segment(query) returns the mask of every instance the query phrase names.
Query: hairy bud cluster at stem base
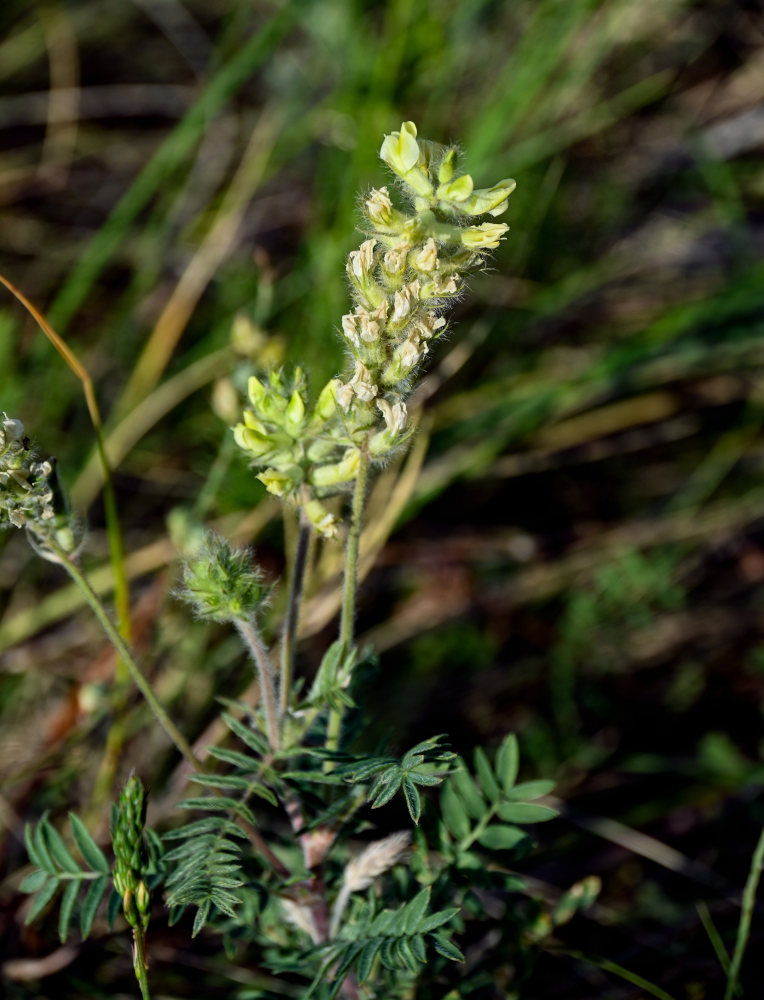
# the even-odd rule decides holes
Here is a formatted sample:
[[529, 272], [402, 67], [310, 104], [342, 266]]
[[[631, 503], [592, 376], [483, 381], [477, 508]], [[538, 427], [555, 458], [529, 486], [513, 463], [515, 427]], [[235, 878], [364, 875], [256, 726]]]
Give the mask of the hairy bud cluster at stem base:
[[471, 175], [457, 172], [457, 149], [418, 139], [416, 125], [405, 121], [398, 132], [385, 136], [379, 154], [400, 180], [409, 210], [396, 209], [387, 187], [372, 190], [362, 203], [367, 239], [348, 255], [346, 270], [354, 306], [340, 321], [351, 364], [343, 378], [333, 378], [323, 387], [313, 408], [309, 409], [304, 374], [298, 368], [289, 379], [279, 370], [263, 380], [252, 376], [248, 385], [249, 406], [234, 429], [235, 441], [248, 457], [269, 492], [302, 507], [313, 528], [324, 537], [337, 536], [339, 523], [322, 501], [347, 489], [355, 481], [362, 455], [373, 461], [384, 461], [409, 438], [412, 429], [405, 401], [432, 343], [447, 331], [447, 313], [464, 288], [466, 275], [483, 266], [486, 252], [497, 247], [508, 228], [504, 223], [475, 222], [480, 215], [496, 216], [504, 212], [516, 182], [505, 178], [489, 188], [476, 189]]

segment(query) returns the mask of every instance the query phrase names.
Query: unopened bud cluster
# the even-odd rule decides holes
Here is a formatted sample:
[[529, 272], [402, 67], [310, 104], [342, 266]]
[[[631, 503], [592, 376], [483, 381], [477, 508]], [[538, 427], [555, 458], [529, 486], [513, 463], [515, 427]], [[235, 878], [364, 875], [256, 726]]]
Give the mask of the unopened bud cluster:
[[123, 914], [129, 925], [144, 930], [148, 927], [150, 915], [150, 895], [145, 879], [148, 866], [148, 858], [144, 840], [145, 810], [146, 806], [143, 786], [139, 778], [131, 774], [121, 793], [114, 813], [111, 832], [115, 861], [113, 873], [113, 884], [122, 901]]
[[54, 462], [50, 460], [39, 460], [31, 449], [22, 422], [3, 413], [0, 423], [0, 529], [9, 527], [26, 528], [37, 550], [44, 556], [51, 555], [46, 548], [46, 540], [55, 540], [58, 547], [70, 554], [76, 550], [75, 526], [58, 491]]
[[336, 522], [320, 501], [354, 482], [363, 452], [373, 460], [383, 460], [406, 440], [411, 430], [405, 401], [431, 342], [442, 336], [447, 326], [446, 314], [464, 288], [465, 276], [483, 264], [485, 252], [498, 246], [508, 227], [503, 223], [477, 222], [477, 217], [504, 213], [516, 182], [506, 179], [486, 189], [476, 189], [470, 175], [456, 173], [457, 150], [419, 139], [414, 123], [404, 122], [399, 131], [385, 137], [379, 155], [401, 180], [412, 209], [406, 212], [395, 207], [386, 187], [372, 190], [363, 203], [367, 239], [348, 256], [346, 269], [355, 308], [342, 317], [342, 333], [353, 363], [345, 379], [332, 379], [322, 390], [312, 411], [307, 409], [303, 374], [298, 370], [290, 384], [277, 372], [266, 382], [253, 377], [249, 383], [250, 407], [234, 430], [235, 440], [261, 471], [258, 477], [270, 492], [301, 504], [316, 529], [323, 535], [336, 534]]
[[220, 622], [251, 621], [267, 601], [270, 589], [264, 584], [261, 571], [252, 562], [249, 552], [245, 549], [235, 548], [225, 539], [214, 533], [208, 533], [200, 547], [186, 559], [183, 569], [183, 585], [179, 595], [187, 602], [192, 605], [201, 619]]

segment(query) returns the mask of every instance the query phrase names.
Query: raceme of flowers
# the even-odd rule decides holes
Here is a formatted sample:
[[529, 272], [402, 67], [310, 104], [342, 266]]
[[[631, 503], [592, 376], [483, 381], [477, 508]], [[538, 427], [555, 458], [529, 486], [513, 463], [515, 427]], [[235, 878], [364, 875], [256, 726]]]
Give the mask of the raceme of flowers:
[[412, 429], [405, 402], [432, 343], [446, 332], [448, 310], [464, 289], [466, 275], [483, 265], [486, 252], [497, 247], [508, 228], [504, 223], [476, 222], [478, 216], [503, 214], [516, 183], [506, 178], [489, 188], [475, 189], [471, 175], [457, 173], [457, 150], [417, 138], [416, 125], [405, 121], [398, 132], [385, 136], [379, 155], [399, 178], [410, 209], [396, 209], [387, 186], [372, 190], [362, 203], [367, 239], [348, 255], [346, 267], [354, 308], [341, 318], [341, 330], [352, 364], [344, 377], [331, 379], [322, 389], [312, 410], [307, 407], [306, 379], [299, 368], [289, 377], [279, 370], [265, 379], [251, 377], [248, 386], [249, 406], [233, 433], [269, 492], [301, 506], [315, 530], [328, 538], [338, 533], [338, 521], [322, 501], [348, 488], [356, 478], [363, 453], [373, 461], [384, 461], [409, 438]]

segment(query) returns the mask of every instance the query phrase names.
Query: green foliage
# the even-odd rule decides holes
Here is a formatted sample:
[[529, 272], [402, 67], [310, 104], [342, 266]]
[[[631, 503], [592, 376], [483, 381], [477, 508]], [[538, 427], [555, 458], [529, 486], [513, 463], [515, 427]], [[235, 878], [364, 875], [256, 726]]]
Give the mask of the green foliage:
[[447, 781], [440, 798], [443, 821], [441, 836], [445, 847], [458, 864], [473, 864], [469, 849], [476, 843], [489, 850], [511, 850], [528, 838], [521, 826], [551, 820], [558, 814], [555, 809], [533, 801], [548, 794], [555, 784], [545, 780], [516, 783], [519, 764], [517, 741], [514, 734], [509, 734], [500, 745], [492, 767], [483, 749], [477, 748], [474, 753], [474, 776], [463, 762]]
[[83, 940], [90, 934], [96, 912], [110, 884], [110, 867], [105, 856], [76, 815], [70, 812], [69, 821], [72, 837], [86, 866], [82, 868], [70, 852], [61, 836], [45, 815], [34, 825], [28, 824], [25, 830], [25, 840], [29, 858], [36, 869], [21, 882], [20, 891], [35, 895], [25, 921], [27, 925], [37, 918], [61, 891], [58, 931], [62, 943], [67, 939], [78, 903], [80, 919], [79, 924]]
[[400, 790], [403, 794], [413, 822], [418, 823], [421, 815], [421, 796], [416, 786], [438, 786], [451, 771], [446, 766], [457, 757], [442, 744], [443, 735], [438, 735], [416, 745], [401, 758], [381, 757], [348, 763], [337, 768], [336, 775], [348, 782], [355, 784], [374, 779], [367, 793], [368, 800], [375, 809], [387, 804]]
[[427, 948], [428, 943], [436, 953], [452, 961], [463, 962], [463, 955], [452, 941], [447, 925], [457, 916], [458, 908], [451, 908], [429, 913], [431, 889], [426, 886], [404, 905], [396, 909], [378, 909], [374, 899], [356, 904], [351, 920], [344, 925], [341, 934], [335, 941], [303, 953], [294, 964], [290, 963], [285, 967], [298, 969], [305, 963], [319, 967], [302, 1000], [307, 1000], [323, 988], [320, 993], [322, 1000], [336, 997], [346, 976], [355, 968], [360, 984], [366, 983], [375, 971], [374, 981], [396, 980], [402, 974], [407, 978], [418, 973], [428, 961]]
[[246, 842], [247, 834], [235, 820], [255, 826], [257, 820], [247, 801], [255, 795], [276, 807], [277, 800], [273, 790], [262, 780], [265, 773], [273, 780], [273, 771], [262, 764], [268, 745], [251, 729], [228, 712], [223, 712], [222, 717], [233, 734], [239, 737], [249, 749], [257, 753], [258, 757], [236, 750], [212, 746], [207, 749], [212, 757], [232, 766], [226, 773], [194, 773], [190, 780], [217, 793], [210, 796], [187, 798], [178, 803], [178, 808], [217, 814], [193, 821], [165, 834], [163, 840], [179, 843], [165, 854], [165, 861], [172, 869], [166, 881], [168, 906], [173, 910], [173, 921], [178, 919], [187, 906], [197, 907], [193, 930], [194, 937], [217, 911], [234, 918], [242, 896], [236, 892], [247, 884], [242, 868], [242, 841]]
[[[167, 905], [172, 909], [172, 922], [176, 921], [188, 905], [197, 907], [193, 929], [194, 937], [204, 926], [214, 909], [233, 917], [240, 899], [235, 890], [245, 885], [241, 865], [241, 846], [234, 838], [247, 838], [233, 821], [216, 816], [195, 821], [165, 834], [165, 841], [180, 841], [179, 845], [165, 854], [165, 861], [174, 867], [167, 879]], [[225, 800], [217, 808], [225, 808]], [[197, 801], [192, 808], [201, 808]], [[189, 807], [185, 801], [180, 807]], [[206, 803], [213, 800], [201, 800]]]

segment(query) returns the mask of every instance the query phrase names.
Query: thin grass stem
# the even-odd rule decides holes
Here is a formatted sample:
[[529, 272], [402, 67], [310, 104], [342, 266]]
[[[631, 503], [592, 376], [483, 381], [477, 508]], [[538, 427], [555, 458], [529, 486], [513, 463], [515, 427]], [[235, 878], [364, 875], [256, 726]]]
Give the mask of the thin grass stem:
[[724, 1000], [731, 1000], [738, 994], [738, 982], [743, 959], [748, 940], [759, 880], [764, 862], [764, 829], [762, 829], [752, 860], [742, 899], [742, 910], [732, 959], [729, 970]]

